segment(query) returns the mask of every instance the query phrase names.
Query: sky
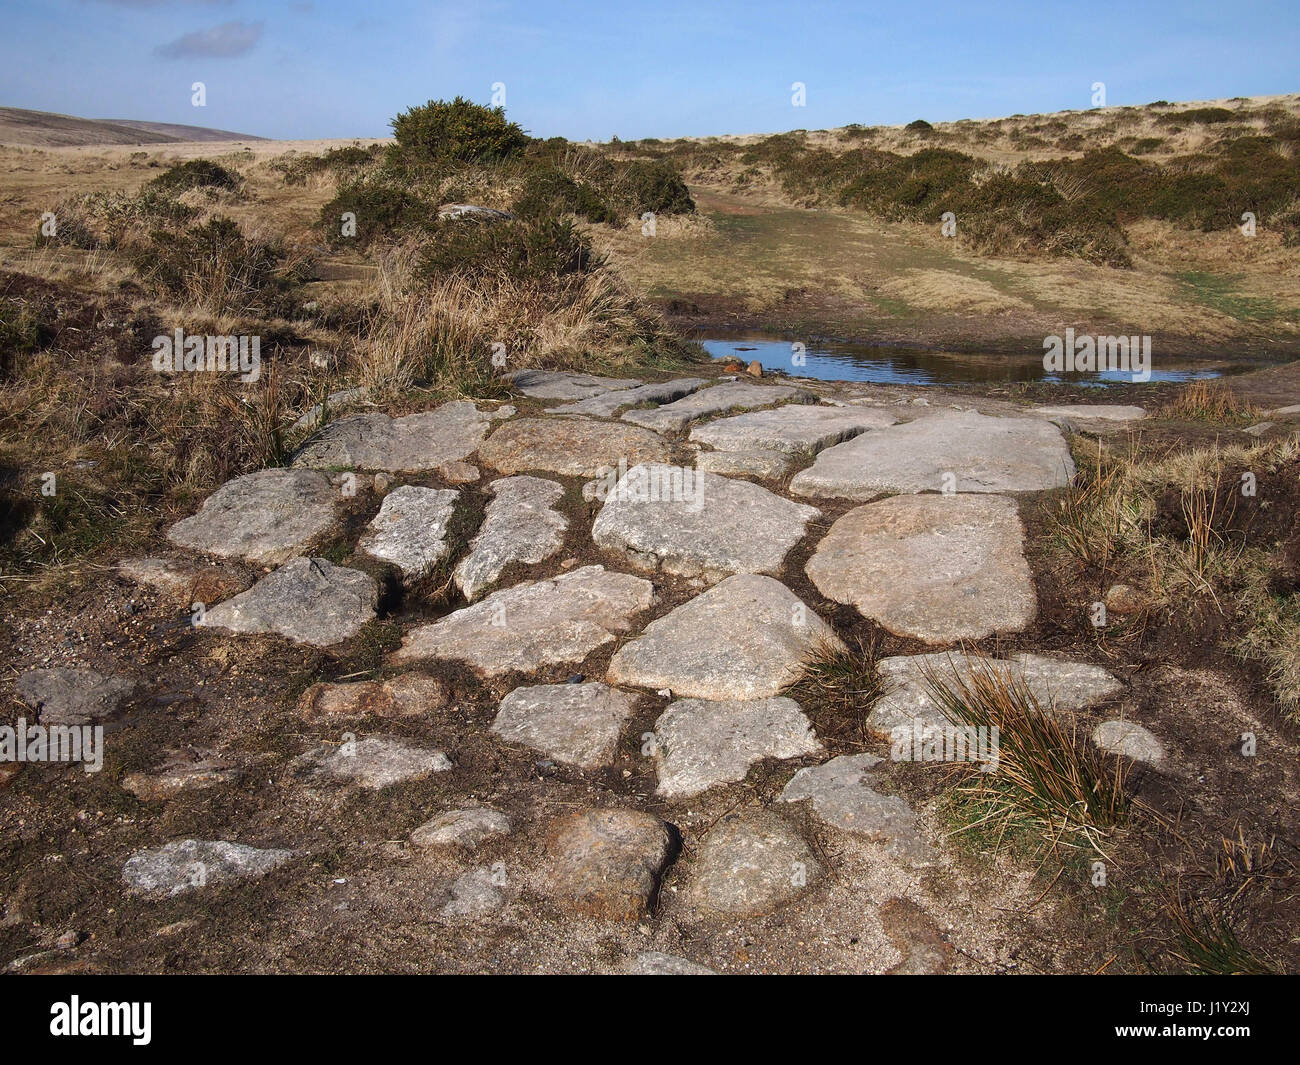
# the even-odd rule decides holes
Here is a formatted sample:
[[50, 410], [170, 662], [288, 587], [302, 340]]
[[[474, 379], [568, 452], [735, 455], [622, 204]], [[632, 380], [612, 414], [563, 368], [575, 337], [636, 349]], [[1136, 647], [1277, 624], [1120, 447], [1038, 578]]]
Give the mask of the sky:
[[[1078, 0], [1068, 3], [1051, 0], [895, 0], [886, 3], [803, 0], [560, 2], [556, 0], [417, 2], [410, 0], [0, 0], [0, 105], [100, 118], [138, 119], [206, 126], [280, 139], [388, 136], [390, 118], [414, 104], [461, 95], [481, 103], [504, 102], [508, 115], [535, 136], [592, 139], [691, 136], [978, 118], [1088, 108], [1099, 81], [1111, 106], [1300, 92], [1300, 3], [1295, 0]], [[205, 106], [193, 106], [193, 83], [205, 84]], [[796, 105], [796, 82], [804, 85], [802, 106]]]

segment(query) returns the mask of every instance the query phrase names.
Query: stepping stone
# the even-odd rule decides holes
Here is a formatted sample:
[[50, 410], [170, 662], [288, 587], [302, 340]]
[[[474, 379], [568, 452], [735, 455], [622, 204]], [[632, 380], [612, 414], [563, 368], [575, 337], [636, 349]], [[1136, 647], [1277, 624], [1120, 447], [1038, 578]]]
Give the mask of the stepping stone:
[[165, 599], [173, 604], [187, 608], [196, 602], [209, 603], [228, 598], [248, 589], [253, 581], [244, 574], [223, 566], [205, 565], [187, 561], [181, 562], [158, 557], [145, 557], [124, 560], [118, 564], [118, 571], [122, 576], [154, 589]]
[[1146, 417], [1146, 410], [1140, 406], [1111, 404], [1067, 404], [1052, 406], [1039, 406], [1030, 409], [1030, 413], [1042, 416], [1052, 420], [1078, 420], [1131, 421], [1140, 420]]
[[249, 590], [208, 610], [199, 623], [203, 627], [223, 628], [242, 633], [278, 633], [296, 642], [323, 647], [333, 645], [353, 636], [374, 617], [379, 595], [376, 581], [365, 573], [337, 566], [322, 558], [295, 558], [259, 581]]
[[122, 780], [123, 787], [142, 801], [164, 801], [186, 792], [207, 789], [237, 780], [241, 775], [238, 770], [211, 759], [192, 760], [179, 752], [173, 752], [172, 758], [159, 769], [126, 774]]
[[1030, 417], [989, 417], [973, 412], [939, 412], [911, 422], [873, 431], [823, 451], [812, 466], [794, 476], [790, 490], [801, 495], [865, 500], [884, 492], [920, 493], [946, 491], [981, 493], [1034, 491], [1067, 486], [1076, 470], [1065, 440], [1058, 428], [1045, 419]]
[[514, 387], [530, 398], [549, 400], [582, 400], [617, 390], [626, 390], [642, 384], [641, 380], [604, 378], [582, 373], [563, 371], [520, 370], [506, 376]]
[[447, 885], [445, 900], [438, 911], [444, 917], [462, 917], [471, 918], [482, 917], [501, 909], [505, 903], [505, 895], [491, 868], [479, 866], [466, 871]]
[[657, 793], [671, 799], [690, 797], [718, 785], [744, 780], [751, 765], [766, 758], [785, 759], [819, 753], [822, 748], [800, 706], [792, 699], [781, 697], [767, 699], [714, 701], [699, 699], [682, 699], [671, 704], [654, 725], [655, 748], [659, 782]]
[[931, 851], [918, 831], [916, 812], [900, 797], [877, 793], [867, 783], [867, 773], [884, 760], [871, 754], [839, 756], [819, 766], [800, 769], [788, 783], [777, 801], [791, 803], [809, 800], [814, 814], [823, 822], [835, 828], [886, 843], [888, 852], [912, 859], [926, 859]]
[[882, 926], [894, 947], [903, 955], [902, 960], [888, 971], [885, 975], [938, 975], [947, 971], [952, 950], [938, 924], [910, 899], [891, 898], [880, 907], [879, 915]]
[[618, 973], [624, 975], [718, 975], [714, 970], [677, 956], [670, 955], [655, 951], [646, 951], [624, 961], [618, 968]]
[[383, 718], [407, 718], [426, 717], [447, 705], [449, 695], [446, 685], [437, 678], [419, 673], [407, 673], [384, 679], [343, 683], [317, 683], [308, 688], [298, 700], [299, 713], [304, 721], [375, 716]]
[[368, 789], [380, 789], [394, 784], [426, 778], [433, 773], [448, 771], [454, 767], [443, 751], [412, 747], [399, 740], [385, 737], [366, 737], [339, 744], [327, 744], [307, 756], [305, 761], [315, 774], [325, 778], [352, 783]]
[[611, 683], [670, 690], [677, 696], [718, 700], [759, 699], [775, 696], [800, 677], [803, 661], [821, 644], [843, 649], [833, 630], [780, 582], [761, 575], [736, 575], [647, 625], [641, 636], [623, 645], [614, 655], [607, 674]]
[[717, 451], [698, 453], [696, 460], [696, 470], [724, 475], [749, 476], [774, 480], [784, 477], [791, 467], [791, 457], [779, 451], [754, 450], [733, 452]]
[[507, 423], [497, 430], [480, 449], [480, 459], [505, 474], [531, 470], [542, 470], [562, 475], [592, 477], [602, 468], [665, 460], [669, 457], [669, 446], [656, 435], [644, 429], [585, 418], [567, 417], [563, 418], [523, 418]]
[[315, 427], [323, 418], [327, 410], [335, 412], [363, 401], [367, 393], [366, 388], [352, 388], [331, 393], [322, 404], [315, 404], [295, 422], [291, 428], [291, 432], [306, 431]]
[[1156, 736], [1146, 728], [1131, 721], [1112, 719], [1099, 723], [1092, 735], [1094, 743], [1106, 753], [1120, 755], [1143, 763], [1157, 764], [1164, 760], [1165, 754], [1163, 746]]
[[407, 579], [419, 578], [430, 571], [448, 553], [447, 532], [459, 495], [456, 490], [403, 486], [392, 490], [384, 499], [379, 512], [369, 524], [358, 545], [359, 550], [374, 558], [395, 564]]
[[1074, 711], [1106, 699], [1120, 692], [1123, 686], [1108, 670], [1085, 662], [1020, 652], [1002, 660], [953, 652], [939, 652], [921, 655], [890, 657], [877, 662], [877, 673], [886, 693], [877, 700], [866, 721], [874, 732], [888, 735], [897, 729], [925, 734], [934, 729], [945, 729], [952, 724], [931, 698], [924, 674], [928, 667], [947, 687], [954, 688], [959, 680], [969, 685], [974, 674], [989, 669], [1027, 686], [1044, 710]]
[[822, 868], [803, 839], [787, 821], [768, 810], [754, 810], [728, 816], [713, 827], [699, 844], [686, 890], [686, 901], [697, 909], [722, 915], [755, 916], [766, 914], [795, 899], [822, 876]]
[[606, 920], [635, 921], [652, 909], [662, 874], [674, 854], [676, 841], [668, 825], [650, 814], [626, 809], [583, 810], [554, 820], [547, 834], [548, 863], [545, 876], [550, 892], [557, 901], [575, 912]]
[[173, 524], [167, 535], [171, 543], [222, 557], [239, 557], [267, 565], [278, 564], [299, 555], [334, 523], [339, 494], [322, 474], [305, 470], [266, 469], [230, 480], [208, 497], [197, 514]]
[[1274, 427], [1275, 423], [1270, 421], [1265, 421], [1240, 430], [1244, 433], [1256, 437], [1263, 436], [1268, 430]]
[[638, 568], [700, 578], [712, 582], [736, 573], [778, 573], [788, 553], [804, 537], [808, 523], [822, 516], [818, 509], [784, 499], [757, 484], [668, 465], [653, 464], [633, 467], [611, 489], [592, 527], [592, 537], [597, 546], [620, 553]]
[[513, 827], [510, 820], [504, 813], [489, 807], [472, 807], [447, 811], [438, 815], [416, 828], [410, 835], [410, 843], [417, 848], [457, 848], [471, 852], [486, 840], [510, 834]]
[[590, 652], [630, 630], [632, 618], [649, 607], [655, 598], [651, 582], [626, 574], [606, 571], [602, 565], [581, 567], [550, 580], [527, 582], [494, 592], [483, 600], [435, 622], [408, 632], [391, 660], [399, 663], [431, 658], [463, 660], [481, 674], [494, 675], [515, 670], [529, 672], [557, 663], [582, 661]]
[[1036, 616], [1036, 598], [1029, 568], [1023, 552], [1023, 532], [1014, 500], [995, 496], [896, 496], [850, 510], [833, 524], [804, 569], [821, 593], [836, 602], [850, 604], [894, 634], [939, 644], [1023, 630]]
[[380, 412], [348, 417], [331, 423], [303, 444], [294, 457], [293, 466], [319, 469], [353, 469], [400, 472], [429, 470], [466, 457], [478, 447], [494, 420], [504, 412], [481, 413], [471, 401], [462, 400], [450, 402], [430, 411], [394, 419]]
[[536, 564], [548, 559], [561, 549], [568, 526], [567, 518], [552, 507], [563, 497], [564, 487], [557, 482], [529, 476], [518, 476], [498, 479], [489, 486], [495, 497], [487, 504], [481, 529], [471, 542], [468, 554], [454, 569], [455, 580], [467, 600], [472, 602], [495, 582], [506, 567], [513, 563]]
[[83, 725], [105, 720], [116, 712], [123, 701], [136, 690], [136, 681], [123, 677], [108, 677], [89, 669], [58, 667], [26, 671], [17, 678], [16, 687], [19, 698], [36, 713], [41, 725]]
[[720, 451], [747, 451], [756, 450], [777, 451], [792, 455], [818, 452], [829, 446], [857, 436], [866, 431], [891, 425], [897, 420], [892, 414], [879, 410], [798, 404], [791, 404], [771, 410], [752, 412], [707, 423], [691, 430], [690, 440], [707, 444]]
[[591, 770], [610, 764], [616, 752], [623, 725], [635, 709], [637, 697], [596, 682], [584, 684], [548, 684], [517, 688], [502, 700], [492, 731], [507, 741], [531, 747], [559, 761]]
[[547, 414], [566, 414], [611, 417], [621, 408], [640, 405], [646, 403], [663, 404], [689, 394], [707, 385], [707, 380], [686, 378], [609, 392], [572, 403], [548, 409]]
[[622, 420], [660, 432], [673, 432], [681, 430], [692, 421], [710, 414], [768, 406], [788, 400], [811, 402], [814, 398], [811, 394], [789, 386], [775, 385], [767, 386], [736, 382], [713, 386], [673, 402], [648, 410], [632, 410], [622, 414]]
[[216, 883], [263, 876], [292, 858], [295, 854], [289, 849], [261, 849], [232, 842], [186, 839], [168, 843], [159, 848], [137, 851], [126, 862], [122, 872], [122, 879], [129, 893], [170, 897]]

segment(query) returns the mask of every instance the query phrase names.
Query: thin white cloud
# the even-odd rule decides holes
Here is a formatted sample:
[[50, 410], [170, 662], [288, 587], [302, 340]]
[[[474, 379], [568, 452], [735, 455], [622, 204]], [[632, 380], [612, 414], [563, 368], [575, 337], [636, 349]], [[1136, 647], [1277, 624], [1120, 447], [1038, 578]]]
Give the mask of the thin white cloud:
[[256, 45], [262, 34], [264, 24], [260, 22], [251, 23], [235, 20], [208, 29], [191, 32], [155, 49], [157, 55], [167, 58], [231, 58], [245, 55]]

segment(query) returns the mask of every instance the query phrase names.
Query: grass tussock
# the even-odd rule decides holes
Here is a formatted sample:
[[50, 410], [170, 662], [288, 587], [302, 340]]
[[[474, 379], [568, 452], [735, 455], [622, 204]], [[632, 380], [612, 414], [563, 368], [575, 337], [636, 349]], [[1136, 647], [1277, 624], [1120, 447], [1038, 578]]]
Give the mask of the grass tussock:
[[1194, 381], [1184, 386], [1173, 399], [1158, 409], [1157, 416], [1173, 419], [1204, 421], [1225, 424], [1233, 424], [1256, 420], [1261, 412], [1241, 399], [1231, 387], [1220, 379]]
[[1185, 966], [1190, 973], [1200, 975], [1279, 975], [1279, 970], [1242, 944], [1236, 927], [1238, 920], [1235, 905], [1232, 900], [1208, 900], [1195, 898], [1175, 889], [1165, 908], [1178, 943], [1169, 951], [1174, 960]]
[[865, 718], [872, 705], [884, 692], [876, 667], [880, 651], [875, 641], [866, 637], [851, 637], [846, 643], [838, 643], [822, 640], [815, 645], [802, 662], [800, 678], [784, 692], [821, 721], [833, 721], [842, 726], [840, 732], [865, 737]]
[[964, 679], [927, 669], [924, 680], [932, 700], [955, 726], [998, 730], [998, 757], [996, 769], [989, 773], [963, 763], [963, 782], [957, 790], [970, 814], [962, 831], [980, 828], [985, 834], [1031, 829], [1051, 845], [1100, 851], [1103, 839], [1127, 819], [1133, 802], [1125, 786], [1123, 761], [1104, 754], [1080, 738], [1076, 726], [1040, 705], [1027, 683], [989, 664]]

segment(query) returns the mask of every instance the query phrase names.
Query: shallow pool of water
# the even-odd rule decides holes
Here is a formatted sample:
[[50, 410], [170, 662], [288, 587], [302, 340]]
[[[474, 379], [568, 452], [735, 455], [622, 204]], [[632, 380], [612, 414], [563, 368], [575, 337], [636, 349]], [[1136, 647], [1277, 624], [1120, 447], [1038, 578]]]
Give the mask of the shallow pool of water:
[[[843, 342], [822, 342], [804, 345], [802, 366], [794, 360], [798, 352], [791, 341], [751, 334], [743, 336], [695, 338], [713, 356], [734, 356], [746, 363], [757, 360], [765, 370], [781, 370], [793, 376], [894, 384], [927, 385], [976, 384], [1042, 381], [1093, 387], [1132, 383], [1131, 374], [1120, 372], [1053, 374], [1044, 369], [1041, 356], [991, 355], [946, 352]], [[1161, 358], [1155, 353], [1149, 382], [1180, 382], [1217, 377], [1259, 368], [1257, 362], [1229, 362], [1219, 359]]]

